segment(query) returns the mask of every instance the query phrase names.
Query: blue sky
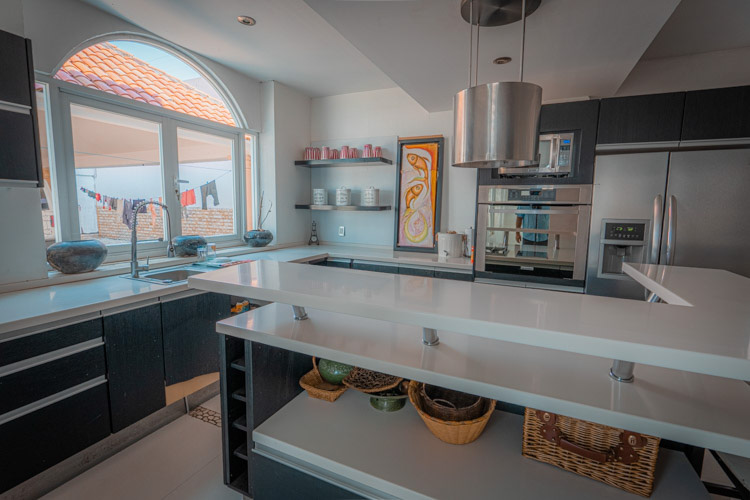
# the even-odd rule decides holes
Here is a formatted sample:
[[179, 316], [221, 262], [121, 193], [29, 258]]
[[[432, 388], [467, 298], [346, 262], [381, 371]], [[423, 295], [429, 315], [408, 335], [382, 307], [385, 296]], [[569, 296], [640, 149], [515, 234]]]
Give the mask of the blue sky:
[[132, 54], [138, 58], [172, 76], [181, 80], [189, 80], [201, 76], [195, 69], [178, 58], [167, 52], [161, 49], [144, 43], [132, 41], [112, 41], [111, 43], [119, 48]]

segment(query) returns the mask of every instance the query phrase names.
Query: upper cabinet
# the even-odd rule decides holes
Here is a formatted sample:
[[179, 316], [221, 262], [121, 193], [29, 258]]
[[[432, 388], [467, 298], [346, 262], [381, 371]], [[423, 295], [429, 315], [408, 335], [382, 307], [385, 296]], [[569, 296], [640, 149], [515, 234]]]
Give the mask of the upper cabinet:
[[686, 92], [685, 109], [682, 131], [682, 141], [698, 140], [729, 139], [746, 138], [750, 137], [750, 86], [734, 87]]
[[38, 131], [31, 45], [31, 41], [0, 30], [0, 67], [3, 71], [3, 75], [0, 79], [0, 183], [23, 186], [36, 187], [41, 185], [41, 161], [38, 140]]
[[685, 107], [685, 92], [601, 99], [597, 144], [601, 145], [610, 144], [676, 142], [680, 141], [683, 116], [683, 111]]
[[600, 110], [600, 102], [596, 100], [588, 100], [563, 103], [547, 104], [542, 106], [540, 118], [540, 134], [545, 134], [559, 132], [574, 132], [576, 145], [579, 150], [578, 154], [574, 153], [573, 164], [574, 175], [567, 179], [572, 183], [582, 183], [587, 184], [593, 182], [593, 172], [598, 119]]

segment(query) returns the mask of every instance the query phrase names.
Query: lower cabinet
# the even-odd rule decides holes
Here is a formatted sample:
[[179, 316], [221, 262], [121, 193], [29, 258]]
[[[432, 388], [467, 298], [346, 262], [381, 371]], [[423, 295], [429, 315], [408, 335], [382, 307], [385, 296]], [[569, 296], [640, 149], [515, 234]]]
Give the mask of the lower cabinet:
[[435, 272], [434, 277], [444, 279], [448, 279], [460, 281], [474, 281], [473, 273], [462, 273], [449, 271], [445, 271], [436, 269]]
[[257, 454], [252, 454], [252, 463], [254, 482], [254, 500], [281, 500], [299, 498], [311, 500], [331, 500], [360, 499], [364, 497], [303, 472]]
[[166, 386], [189, 380], [197, 376], [219, 371], [219, 338], [216, 332], [216, 322], [229, 317], [231, 313], [231, 296], [213, 293], [206, 293], [174, 300], [164, 299], [161, 304], [161, 319], [164, 354], [164, 365]]
[[0, 440], [2, 451], [0, 456], [0, 494], [54, 465], [108, 436], [110, 431], [107, 384], [103, 382], [100, 384], [4, 423], [0, 424]]
[[436, 271], [432, 268], [421, 268], [406, 266], [398, 266], [398, 274], [416, 276], [430, 277], [434, 277]]
[[165, 406], [165, 392], [161, 313], [159, 303], [145, 307], [103, 317], [104, 333], [107, 361], [112, 428], [112, 432], [119, 431]]

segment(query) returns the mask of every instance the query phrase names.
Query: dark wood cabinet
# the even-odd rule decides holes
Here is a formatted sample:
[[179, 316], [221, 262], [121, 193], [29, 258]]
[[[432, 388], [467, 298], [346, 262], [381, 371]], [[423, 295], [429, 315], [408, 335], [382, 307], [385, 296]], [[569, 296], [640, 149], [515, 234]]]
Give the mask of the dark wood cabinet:
[[461, 273], [457, 272], [447, 271], [436, 269], [435, 272], [434, 277], [444, 279], [448, 279], [460, 281], [474, 281], [473, 273]]
[[4, 73], [0, 81], [0, 181], [22, 181], [29, 186], [42, 186], [41, 158], [39, 144], [31, 41], [0, 30], [0, 67]]
[[160, 304], [156, 304], [104, 317], [103, 322], [107, 361], [112, 430], [116, 432], [147, 416], [165, 406], [164, 368]]
[[3, 448], [0, 457], [0, 494], [108, 436], [110, 432], [110, 424], [108, 404], [107, 384], [103, 383], [0, 425], [0, 442]]
[[219, 371], [219, 338], [216, 332], [216, 322], [230, 316], [231, 296], [213, 293], [205, 293], [175, 300], [164, 300], [161, 304], [161, 321], [163, 338], [165, 375], [166, 385], [170, 385], [188, 380], [200, 375]]
[[353, 269], [387, 273], [398, 273], [398, 266], [393, 266], [383, 265], [374, 263], [353, 261], [351, 267]]
[[750, 86], [734, 87], [686, 92], [685, 108], [682, 126], [682, 141], [721, 139], [744, 138], [750, 137]]
[[100, 317], [92, 320], [53, 329], [36, 334], [23, 336], [4, 342], [0, 351], [0, 367], [46, 353], [91, 340], [102, 338], [102, 321]]
[[680, 141], [685, 97], [685, 92], [670, 93], [601, 99], [597, 144], [613, 144], [644, 143]]
[[29, 90], [32, 83], [29, 79], [30, 75], [27, 53], [27, 41], [22, 37], [0, 30], [0, 68], [2, 68], [3, 76], [0, 80], [0, 101], [27, 106], [31, 106], [31, 95]]
[[404, 275], [417, 276], [430, 277], [434, 277], [435, 273], [434, 269], [430, 268], [418, 268], [406, 266], [398, 266], [398, 274]]

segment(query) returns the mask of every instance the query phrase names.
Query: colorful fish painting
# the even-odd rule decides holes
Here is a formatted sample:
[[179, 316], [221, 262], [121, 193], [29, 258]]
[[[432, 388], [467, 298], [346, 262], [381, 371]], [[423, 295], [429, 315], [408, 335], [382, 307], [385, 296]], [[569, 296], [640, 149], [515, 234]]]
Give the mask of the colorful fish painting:
[[404, 140], [400, 142], [400, 148], [398, 190], [398, 225], [396, 229], [396, 248], [429, 251], [435, 251], [435, 236], [439, 215], [437, 211], [439, 196], [439, 179], [443, 138], [418, 141]]

